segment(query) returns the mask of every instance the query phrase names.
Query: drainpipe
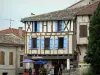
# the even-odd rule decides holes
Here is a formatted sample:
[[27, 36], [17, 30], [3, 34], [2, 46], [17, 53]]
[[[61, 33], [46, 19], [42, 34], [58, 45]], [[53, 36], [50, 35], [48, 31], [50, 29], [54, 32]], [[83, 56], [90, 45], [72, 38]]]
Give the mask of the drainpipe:
[[15, 75], [18, 75], [18, 55], [17, 57], [18, 53], [18, 45], [16, 48], [16, 53], [15, 57], [16, 55], [15, 60]]

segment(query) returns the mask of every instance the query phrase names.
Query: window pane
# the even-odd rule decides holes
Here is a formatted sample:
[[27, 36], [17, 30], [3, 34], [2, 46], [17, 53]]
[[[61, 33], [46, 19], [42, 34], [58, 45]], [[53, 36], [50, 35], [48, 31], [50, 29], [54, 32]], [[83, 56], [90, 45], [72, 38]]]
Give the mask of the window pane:
[[50, 38], [45, 38], [45, 49], [50, 49]]
[[58, 31], [61, 31], [62, 25], [62, 21], [58, 21]]
[[32, 44], [33, 42], [32, 46], [33, 44], [32, 48], [36, 48], [37, 43], [37, 39], [36, 38], [32, 38]]
[[35, 20], [35, 32], [37, 32], [37, 22]]
[[64, 38], [62, 37], [60, 38], [58, 38], [58, 48], [63, 48], [63, 43], [64, 45], [63, 41], [64, 43]]

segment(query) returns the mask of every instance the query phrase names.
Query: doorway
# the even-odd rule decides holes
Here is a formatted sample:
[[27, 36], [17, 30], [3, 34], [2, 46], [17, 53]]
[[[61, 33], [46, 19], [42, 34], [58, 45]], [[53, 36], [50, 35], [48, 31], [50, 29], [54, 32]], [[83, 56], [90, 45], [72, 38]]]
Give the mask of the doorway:
[[9, 75], [7, 74], [9, 73], [6, 72], [2, 73], [2, 75]]

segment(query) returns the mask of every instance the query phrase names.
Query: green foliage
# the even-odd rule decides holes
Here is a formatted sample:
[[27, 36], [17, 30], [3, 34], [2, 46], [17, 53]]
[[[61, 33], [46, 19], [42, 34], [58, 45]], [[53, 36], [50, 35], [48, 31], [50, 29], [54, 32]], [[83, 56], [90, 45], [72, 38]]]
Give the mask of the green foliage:
[[88, 63], [90, 63], [93, 71], [91, 71], [95, 74], [94, 75], [97, 73], [100, 73], [100, 4], [99, 4], [96, 10], [92, 16], [91, 21], [90, 19], [89, 33], [89, 42], [88, 46], [87, 55], [85, 57], [85, 61]]
[[40, 70], [40, 74], [38, 75], [47, 75], [47, 71], [43, 66]]

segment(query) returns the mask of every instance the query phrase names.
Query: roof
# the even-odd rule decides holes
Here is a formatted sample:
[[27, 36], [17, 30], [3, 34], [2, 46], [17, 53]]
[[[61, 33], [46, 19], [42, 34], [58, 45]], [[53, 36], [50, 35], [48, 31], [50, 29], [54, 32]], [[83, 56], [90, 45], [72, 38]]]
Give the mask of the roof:
[[9, 28], [10, 29], [5, 29], [0, 31], [0, 34], [11, 34], [12, 33], [17, 36], [23, 38], [24, 38], [25, 32], [26, 31], [22, 30], [22, 37], [21, 37], [19, 33], [19, 29]]
[[98, 1], [94, 3], [90, 5], [89, 5], [81, 10], [74, 15], [92, 15], [96, 9], [99, 3], [99, 1]]
[[23, 39], [12, 34], [0, 34], [0, 44], [5, 44], [18, 45], [24, 45], [24, 39]]
[[82, 2], [84, 0], [81, 0], [68, 7], [69, 8], [70, 8]]
[[83, 7], [78, 7], [80, 8], [68, 9], [60, 10], [52, 12], [39, 15], [35, 15], [30, 17], [28, 17], [21, 19], [21, 22], [30, 21], [39, 21], [52, 20], [68, 20], [73, 19], [73, 15], [77, 12], [80, 11], [78, 10], [82, 8]]

